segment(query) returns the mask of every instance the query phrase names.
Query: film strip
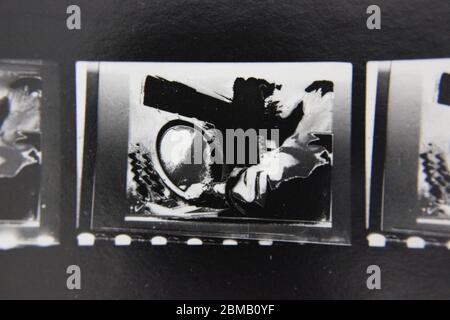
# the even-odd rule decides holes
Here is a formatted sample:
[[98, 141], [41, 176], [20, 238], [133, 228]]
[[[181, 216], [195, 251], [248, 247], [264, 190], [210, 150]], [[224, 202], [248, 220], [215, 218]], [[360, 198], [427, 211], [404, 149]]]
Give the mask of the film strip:
[[82, 247], [87, 247], [94, 246], [97, 241], [105, 241], [112, 242], [116, 246], [131, 246], [133, 242], [143, 243], [147, 243], [153, 246], [162, 246], [172, 244], [182, 244], [190, 246], [215, 245], [221, 245], [231, 247], [249, 243], [251, 242], [256, 243], [261, 246], [272, 246], [275, 242], [271, 240], [247, 240], [225, 239], [221, 240], [212, 238], [203, 239], [196, 237], [183, 237], [173, 236], [169, 237], [165, 236], [155, 236], [151, 237], [141, 236], [134, 234], [131, 236], [127, 234], [118, 234], [114, 236], [111, 234], [95, 235], [91, 233], [80, 233], [77, 237], [77, 244]]
[[[79, 242], [85, 245], [109, 238], [119, 245], [139, 241], [154, 243], [185, 243], [189, 245], [210, 244], [233, 245], [255, 240], [264, 245], [278, 241], [350, 245], [350, 163], [350, 125], [351, 65], [344, 63], [276, 63], [239, 64], [223, 63], [137, 63], [115, 62], [77, 62], [77, 104], [78, 206], [77, 226], [81, 234]], [[304, 77], [292, 76], [293, 68]], [[340, 192], [332, 192], [338, 184]]]
[[41, 61], [17, 60], [0, 60], [0, 193], [1, 197], [0, 220], [0, 249], [9, 249], [25, 246], [34, 246], [45, 247], [59, 244], [59, 232], [60, 152], [60, 132], [59, 113], [59, 94], [58, 69], [55, 63]]
[[367, 205], [366, 226], [370, 233], [367, 238], [369, 246], [380, 247], [399, 244], [411, 248], [421, 249], [429, 247], [437, 247], [450, 248], [450, 211], [449, 192], [450, 178], [448, 167], [450, 156], [450, 139], [448, 128], [450, 121], [450, 107], [447, 97], [450, 90], [448, 75], [450, 68], [450, 59], [433, 59], [431, 60], [377, 61], [367, 63], [366, 104], [366, 199]]

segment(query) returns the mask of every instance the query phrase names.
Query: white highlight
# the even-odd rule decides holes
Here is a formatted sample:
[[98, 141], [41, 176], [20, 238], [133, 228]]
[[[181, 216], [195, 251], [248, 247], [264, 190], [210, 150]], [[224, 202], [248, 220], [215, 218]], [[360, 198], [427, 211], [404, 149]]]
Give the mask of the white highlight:
[[166, 132], [161, 142], [160, 151], [160, 156], [164, 161], [167, 168], [172, 171], [176, 169], [180, 164], [190, 163], [191, 159], [191, 148], [194, 143], [194, 149], [195, 147], [194, 142], [198, 133], [191, 128], [187, 127], [182, 129], [176, 130], [170, 130]]
[[82, 233], [77, 236], [78, 245], [81, 246], [93, 246], [95, 243], [95, 235], [94, 235], [90, 233]]
[[386, 245], [386, 238], [384, 235], [376, 233], [372, 233], [367, 236], [368, 243], [370, 247], [385, 247]]
[[37, 237], [36, 242], [37, 245], [43, 247], [45, 247], [57, 244], [57, 242], [53, 236], [47, 235], [41, 235]]
[[6, 250], [14, 248], [18, 246], [19, 242], [17, 236], [13, 233], [8, 233], [10, 232], [6, 233], [0, 233], [0, 249], [2, 250]]
[[116, 246], [128, 246], [130, 245], [132, 240], [130, 236], [125, 234], [120, 234], [115, 237], [114, 242]]
[[201, 239], [196, 238], [192, 238], [186, 241], [187, 245], [202, 245], [203, 243]]
[[238, 245], [238, 242], [236, 240], [232, 239], [226, 239], [224, 240], [223, 241], [223, 245], [226, 246], [234, 246]]
[[[78, 216], [80, 210], [81, 192], [81, 184], [82, 168], [83, 160], [85, 123], [86, 107], [86, 90], [87, 82], [86, 84], [87, 70], [88, 62], [76, 62], [76, 125], [76, 133], [77, 139], [76, 144], [77, 176], [77, 193], [76, 212]], [[78, 217], [77, 222], [78, 224]]]
[[442, 225], [450, 226], [450, 220], [441, 220], [430, 218], [417, 218], [417, 223], [424, 224]]
[[[365, 103], [366, 105], [365, 124], [366, 148], [365, 152], [366, 162], [365, 174], [366, 176], [366, 228], [369, 228], [370, 195], [372, 167], [373, 144], [374, 132], [374, 126], [376, 106], [377, 81], [378, 77], [378, 64], [375, 62], [368, 62], [366, 66], [366, 99]], [[370, 246], [370, 240], [368, 241]]]
[[273, 241], [271, 240], [259, 240], [258, 242], [260, 246], [271, 246], [273, 245]]
[[151, 244], [154, 245], [166, 245], [167, 243], [167, 239], [164, 237], [160, 236], [156, 236], [151, 239]]
[[408, 238], [406, 244], [408, 248], [417, 249], [421, 249], [425, 248], [425, 244], [426, 246], [424, 239], [414, 236]]

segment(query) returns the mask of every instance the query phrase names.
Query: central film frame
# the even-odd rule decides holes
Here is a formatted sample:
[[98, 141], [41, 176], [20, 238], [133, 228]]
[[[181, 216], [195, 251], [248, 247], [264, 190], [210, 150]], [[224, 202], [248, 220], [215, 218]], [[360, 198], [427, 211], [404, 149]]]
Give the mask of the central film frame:
[[[337, 244], [350, 244], [350, 119], [352, 66], [347, 63], [152, 63], [130, 62], [77, 62], [77, 183], [78, 195], [77, 226], [81, 232], [89, 232], [109, 238], [124, 232], [134, 238], [147, 238], [159, 235], [170, 238], [189, 237], [252, 240], [269, 240]], [[245, 133], [245, 156], [239, 160], [239, 146], [229, 147], [231, 129], [234, 141], [239, 140], [239, 128]], [[200, 163], [193, 158], [200, 144], [203, 157]], [[252, 157], [252, 141], [256, 141], [256, 155]], [[248, 133], [255, 131], [255, 139]], [[227, 157], [234, 150], [234, 157]]]

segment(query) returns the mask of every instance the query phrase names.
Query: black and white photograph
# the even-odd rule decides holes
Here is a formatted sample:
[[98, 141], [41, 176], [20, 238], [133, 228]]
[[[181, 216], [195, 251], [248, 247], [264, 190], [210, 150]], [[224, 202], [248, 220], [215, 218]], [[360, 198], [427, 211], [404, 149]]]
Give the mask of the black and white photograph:
[[37, 61], [0, 61], [0, 193], [1, 197], [0, 218], [0, 247], [6, 249], [27, 244], [32, 244], [45, 246], [57, 243], [57, 231], [53, 227], [56, 223], [54, 216], [58, 212], [48, 212], [57, 209], [53, 201], [56, 196], [41, 192], [45, 188], [52, 192], [53, 188], [44, 184], [54, 182], [48, 177], [50, 164], [58, 162], [57, 158], [48, 161], [48, 157], [55, 157], [55, 147], [53, 143], [57, 137], [48, 137], [57, 133], [58, 124], [53, 123], [58, 112], [50, 109], [54, 108], [55, 96], [55, 87], [48, 89], [52, 84], [56, 75], [54, 66]]
[[[121, 212], [108, 211], [110, 216], [115, 214], [122, 219], [121, 226], [145, 226], [163, 234], [175, 232], [193, 236], [230, 237], [263, 239], [271, 233], [282, 240], [328, 242], [326, 233], [333, 234], [349, 220], [335, 206], [340, 197], [333, 189], [333, 182], [349, 179], [346, 165], [341, 162], [349, 139], [345, 125], [350, 103], [351, 65], [342, 63], [139, 63], [77, 62], [78, 111], [79, 128], [78, 133], [80, 211], [86, 201], [82, 194], [92, 191], [90, 212], [94, 220], [99, 215], [105, 220], [104, 204], [99, 204], [114, 188], [122, 199]], [[340, 237], [333, 237], [337, 243], [348, 243], [348, 232], [339, 229]], [[95, 168], [83, 167], [86, 157], [95, 157]], [[81, 181], [90, 171], [96, 180], [85, 177], [96, 186], [87, 186]], [[85, 147], [92, 144], [90, 130], [96, 131], [98, 146]], [[123, 146], [111, 137], [120, 133]], [[115, 145], [114, 156], [106, 154]], [[94, 118], [94, 113], [98, 126], [92, 130]], [[95, 148], [95, 155], [85, 151]], [[92, 98], [97, 92], [98, 87], [98, 99]], [[115, 186], [110, 185], [115, 181], [120, 183]], [[342, 188], [339, 193], [349, 192]]]
[[[0, 0], [0, 299], [112, 300], [116, 308], [106, 308], [127, 317], [137, 308], [119, 308], [118, 300], [143, 300], [145, 315], [196, 319], [257, 317], [290, 319], [292, 315], [303, 316], [309, 300], [314, 314], [338, 316], [337, 300], [450, 299], [450, 81], [449, 0], [153, 0]], [[77, 318], [92, 314], [76, 306]], [[34, 302], [30, 312], [45, 314], [51, 310], [40, 312]], [[346, 302], [344, 314], [351, 310]]]
[[0, 70], [0, 180], [0, 194], [10, 192], [21, 196], [22, 202], [13, 197], [2, 199], [2, 205], [0, 213], [0, 220], [26, 221], [36, 221], [39, 213], [39, 197], [41, 158], [40, 140], [41, 136], [41, 120], [40, 113], [42, 101], [42, 78], [38, 72], [31, 70], [10, 70], [4, 68]]
[[[371, 208], [374, 209], [371, 219], [381, 207], [381, 228], [386, 231], [414, 233], [415, 231], [425, 235], [450, 236], [450, 98], [450, 59], [436, 59], [434, 60], [417, 60], [369, 62], [367, 68], [367, 105], [368, 123], [373, 123], [372, 127], [368, 126], [368, 160], [373, 154], [373, 160], [367, 168], [372, 178], [373, 203]], [[373, 145], [373, 153], [370, 149]]]

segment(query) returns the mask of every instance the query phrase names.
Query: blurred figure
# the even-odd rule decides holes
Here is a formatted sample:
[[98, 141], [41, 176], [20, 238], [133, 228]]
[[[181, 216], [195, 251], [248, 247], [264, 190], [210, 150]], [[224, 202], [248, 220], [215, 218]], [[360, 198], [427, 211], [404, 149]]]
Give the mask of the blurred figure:
[[41, 86], [41, 80], [37, 78], [28, 77], [26, 78], [21, 78], [12, 83], [7, 90], [3, 89], [2, 91], [7, 93], [0, 100], [0, 177], [14, 177], [26, 166], [36, 163], [40, 161], [40, 152], [33, 141], [33, 135], [40, 133], [40, 117], [41, 97], [42, 93]]

